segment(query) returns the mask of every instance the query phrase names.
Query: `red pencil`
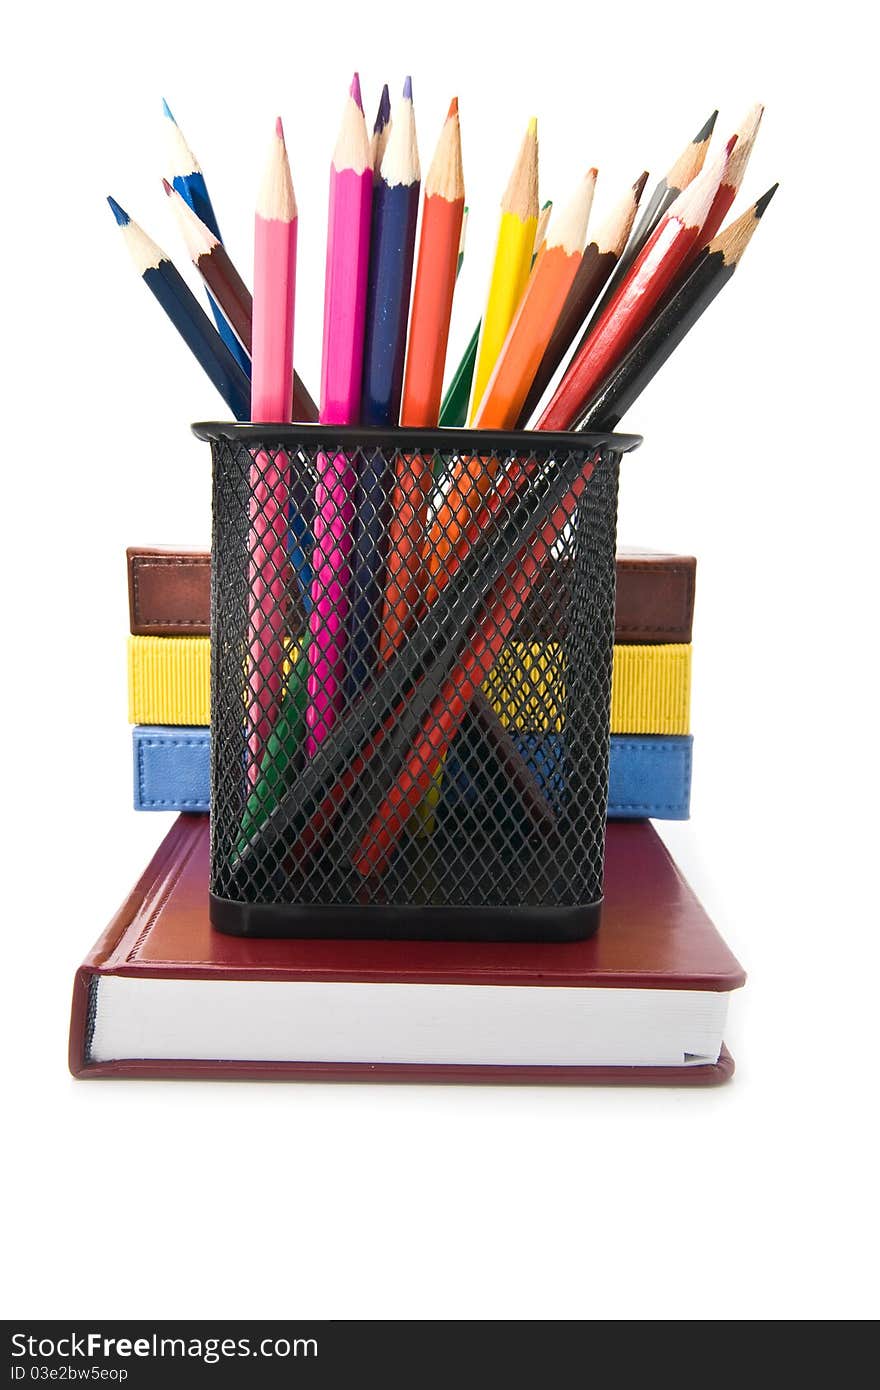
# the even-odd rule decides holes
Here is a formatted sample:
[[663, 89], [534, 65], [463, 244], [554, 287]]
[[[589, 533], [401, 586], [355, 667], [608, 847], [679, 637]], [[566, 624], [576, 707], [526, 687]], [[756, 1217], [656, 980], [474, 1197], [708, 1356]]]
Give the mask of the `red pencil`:
[[701, 243], [703, 227], [728, 166], [737, 138], [733, 135], [721, 155], [690, 184], [668, 210], [579, 349], [538, 423], [538, 430], [566, 430], [609, 371], [618, 363], [664, 298], [672, 291], [692, 253]]
[[735, 132], [736, 144], [704, 225], [700, 242], [705, 245], [716, 235], [733, 203], [741, 185], [760, 125], [764, 109], [762, 105], [755, 104]]

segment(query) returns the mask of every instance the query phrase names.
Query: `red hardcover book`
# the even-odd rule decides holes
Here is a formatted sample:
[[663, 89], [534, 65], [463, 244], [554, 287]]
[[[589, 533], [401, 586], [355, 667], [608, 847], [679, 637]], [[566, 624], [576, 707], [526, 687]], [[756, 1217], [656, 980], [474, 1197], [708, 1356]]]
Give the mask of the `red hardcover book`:
[[649, 822], [621, 822], [608, 825], [605, 904], [599, 933], [583, 943], [547, 944], [244, 939], [213, 933], [208, 920], [208, 822], [204, 816], [180, 815], [145, 872], [75, 977], [69, 1063], [76, 1077], [282, 1078], [669, 1084], [712, 1084], [728, 1079], [734, 1066], [721, 1041], [729, 992], [744, 983], [744, 972], [725, 945]]

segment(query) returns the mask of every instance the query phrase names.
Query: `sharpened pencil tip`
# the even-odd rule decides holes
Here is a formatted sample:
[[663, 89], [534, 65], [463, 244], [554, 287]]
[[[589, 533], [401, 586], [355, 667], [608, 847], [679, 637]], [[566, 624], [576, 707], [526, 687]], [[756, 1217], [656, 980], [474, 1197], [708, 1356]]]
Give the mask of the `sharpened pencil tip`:
[[275, 132], [278, 139], [284, 142], [284, 134], [282, 120], [280, 116], [277, 116], [275, 124]]
[[703, 143], [709, 139], [713, 131], [719, 114], [717, 108], [710, 116], [692, 141], [693, 144]]
[[754, 206], [754, 214], [757, 218], [761, 217], [775, 194], [779, 186], [778, 181], [757, 200]]
[[413, 97], [412, 86], [412, 79], [410, 75], [405, 78], [403, 89], [403, 98], [411, 101]]
[[644, 171], [635, 182], [632, 187], [636, 202], [638, 203], [644, 190], [649, 177], [649, 171]]
[[459, 114], [459, 105], [457, 95], [451, 100], [447, 114], [447, 120]]
[[537, 138], [537, 117], [532, 117], [529, 121], [527, 129], [527, 134], [532, 137]]
[[390, 121], [391, 111], [389, 88], [386, 82], [383, 87], [374, 127], [374, 134], [381, 134]]
[[737, 142], [739, 136], [735, 133], [730, 137], [725, 146], [726, 154], [729, 156]]
[[176, 125], [176, 121], [165, 99], [163, 97], [162, 102], [163, 111], [164, 115]]
[[350, 87], [350, 95], [357, 105], [361, 112], [363, 112], [363, 104], [361, 90], [360, 80], [358, 72], [355, 72]]
[[[551, 209], [553, 204], [551, 199], [547, 199], [542, 206], [541, 211], [543, 212]], [[595, 173], [598, 172], [594, 170], [591, 172]]]
[[162, 183], [165, 193], [169, 196], [173, 195], [174, 191], [173, 187], [164, 177]]
[[129, 216], [113, 197], [108, 195], [107, 201], [113, 213], [118, 225], [125, 226], [129, 224], [131, 220]]

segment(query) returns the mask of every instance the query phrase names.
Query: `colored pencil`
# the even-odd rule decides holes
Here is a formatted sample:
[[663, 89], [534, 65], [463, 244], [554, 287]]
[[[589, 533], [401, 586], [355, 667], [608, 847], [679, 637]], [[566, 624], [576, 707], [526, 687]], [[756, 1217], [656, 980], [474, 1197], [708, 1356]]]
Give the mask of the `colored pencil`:
[[[508, 588], [508, 573], [529, 573], [526, 558], [535, 548], [536, 534], [555, 528], [555, 536], [571, 514], [596, 462], [569, 455], [548, 467], [534, 459], [514, 462], [487, 506], [481, 535], [458, 565], [446, 575], [444, 597], [418, 621], [406, 642], [331, 730], [312, 759], [301, 770], [294, 784], [282, 794], [258, 835], [250, 841], [244, 857], [281, 838], [289, 845], [291, 829], [298, 831], [307, 821], [320, 819], [320, 803], [328, 798], [336, 805], [360, 775], [377, 748], [397, 725], [405, 720], [407, 734], [412, 737], [433, 702], [438, 684], [455, 664], [462, 644], [462, 632], [478, 613], [494, 612], [500, 605], [489, 595]], [[515, 509], [509, 506], [511, 495], [520, 499]]]
[[[325, 286], [321, 405], [321, 422], [339, 426], [355, 422], [360, 410], [373, 176], [358, 74], [354, 75], [331, 165]], [[335, 721], [343, 689], [345, 641], [354, 507], [355, 472], [344, 455], [318, 454], [318, 476], [315, 498], [312, 604], [309, 620], [310, 634], [306, 753], [311, 758]]]
[[707, 242], [713, 238], [721, 226], [736, 197], [743, 180], [751, 153], [757, 136], [763, 114], [763, 106], [755, 104], [735, 132], [736, 142], [726, 172], [717, 192], [703, 229], [703, 240]]
[[[516, 619], [520, 610], [518, 594], [501, 591], [478, 636], [445, 681], [411, 749], [404, 770], [376, 812], [355, 858], [355, 867], [364, 877], [383, 870], [412, 809], [419, 805], [432, 784], [437, 769], [478, 688], [487, 675], [507, 637], [511, 611]], [[775, 190], [775, 184], [751, 209], [717, 237], [702, 252], [686, 280], [576, 423], [578, 429], [612, 429], [733, 274]], [[555, 534], [549, 526], [525, 553], [520, 570], [509, 571], [510, 589], [533, 585]]]
[[288, 423], [292, 416], [293, 350], [298, 214], [281, 121], [277, 118], [270, 154], [257, 201], [255, 220], [252, 419], [256, 422]]
[[702, 171], [718, 114], [716, 109], [695, 136], [686, 146], [667, 173], [655, 187], [629, 243], [623, 252], [596, 308], [594, 317], [598, 317], [605, 309], [634, 261], [644, 247], [665, 214], [678, 197]]
[[[398, 424], [402, 391], [415, 239], [420, 190], [420, 172], [410, 78], [406, 79], [402, 98], [396, 107], [378, 177], [374, 178], [365, 335], [361, 422], [369, 426], [389, 426]], [[364, 460], [356, 485], [356, 525], [347, 656], [349, 693], [358, 690], [378, 660], [378, 637], [382, 605], [384, 556], [393, 482], [391, 470], [381, 451], [372, 451]]]
[[720, 156], [703, 170], [666, 212], [602, 314], [596, 317], [538, 423], [539, 430], [566, 429], [601, 382], [628, 350], [663, 299], [671, 293], [694, 248], [700, 244], [702, 228], [726, 169], [735, 141], [733, 136]]
[[[445, 427], [461, 427], [465, 424], [482, 324], [481, 319], [477, 324], [463, 356], [458, 365], [442, 400], [438, 423]], [[465, 206], [462, 226], [456, 275], [460, 275], [464, 259], [466, 235], [469, 209]], [[435, 468], [435, 477], [442, 476], [443, 462], [439, 456]]]
[[748, 211], [722, 231], [701, 251], [687, 278], [645, 331], [636, 344], [586, 404], [571, 427], [580, 430], [612, 431], [704, 312], [733, 276], [745, 250], [778, 186], [774, 184]]
[[139, 274], [161, 305], [236, 419], [247, 420], [250, 416], [250, 381], [168, 257], [128, 215], [112, 197], [108, 197], [108, 202]]
[[[253, 329], [252, 418], [253, 422], [286, 423], [292, 419], [293, 393], [293, 347], [298, 213], [280, 117], [276, 122], [270, 156], [258, 196], [255, 217]], [[249, 675], [249, 775], [255, 783], [267, 740], [278, 719], [284, 649], [287, 588], [290, 566], [288, 558], [289, 462], [282, 450], [273, 457], [262, 451], [255, 456], [250, 475]]]
[[[464, 210], [464, 189], [458, 103], [453, 99], [426, 180], [415, 287], [413, 295], [401, 416], [403, 426], [434, 427], [438, 420], [451, 313], [460, 252]], [[402, 635], [406, 618], [419, 591], [417, 576], [420, 568], [426, 513], [433, 482], [430, 461], [423, 456], [399, 455], [390, 516], [386, 579], [379, 653], [385, 660]]]
[[[188, 254], [248, 355], [249, 362], [252, 348], [252, 296], [218, 238], [197, 216], [178, 192], [164, 179], [163, 185], [174, 210]], [[293, 384], [293, 419], [314, 423], [318, 418], [318, 409], [298, 375], [294, 371]]]
[[629, 238], [641, 195], [648, 177], [645, 171], [613, 210], [596, 235], [586, 247], [572, 286], [519, 415], [516, 427], [525, 428], [538, 406], [546, 390], [618, 261]]
[[219, 308], [250, 359], [252, 347], [252, 296], [232, 262], [219, 238], [200, 220], [180, 194], [167, 180], [163, 179], [163, 185], [176, 219], [189, 257], [201, 276], [214, 302]]
[[407, 77], [402, 97], [395, 110], [379, 174], [374, 187], [364, 348], [361, 424], [384, 426], [398, 423], [403, 380], [406, 334], [421, 178], [413, 108], [411, 79]]
[[532, 261], [532, 266], [544, 242], [553, 206], [552, 200], [547, 200], [542, 206], [539, 213], [536, 229]]
[[531, 266], [538, 216], [538, 156], [537, 121], [533, 118], [530, 122], [501, 204], [501, 215], [488, 297], [477, 356], [469, 418], [473, 419], [523, 293]]
[[389, 88], [386, 82], [383, 87], [379, 105], [373, 129], [370, 148], [371, 164], [375, 178], [379, 174], [381, 163], [390, 133], [391, 112]]
[[[162, 101], [167, 140], [169, 181], [200, 220], [222, 244], [221, 234], [202, 169], [184, 137], [166, 101]], [[243, 349], [237, 334], [209, 289], [208, 297], [219, 333], [246, 374], [250, 376], [250, 357]]]
[[[566, 209], [550, 225], [508, 334], [475, 416], [474, 423], [477, 428], [504, 429], [514, 426], [545, 350], [550, 336], [565, 303], [581, 261], [595, 186], [597, 171], [592, 168], [583, 179], [576, 195]], [[484, 460], [481, 477], [486, 478], [494, 472]]]

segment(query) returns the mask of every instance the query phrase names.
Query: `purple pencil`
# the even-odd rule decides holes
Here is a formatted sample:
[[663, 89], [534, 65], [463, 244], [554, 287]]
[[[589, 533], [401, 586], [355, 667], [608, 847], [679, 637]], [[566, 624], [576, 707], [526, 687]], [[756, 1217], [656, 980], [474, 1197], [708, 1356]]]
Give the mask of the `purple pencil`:
[[[354, 75], [331, 165], [325, 291], [320, 421], [330, 426], [356, 423], [360, 407], [373, 177], [370, 143], [364, 117], [358, 74]], [[306, 752], [312, 757], [335, 722], [341, 700], [345, 669], [344, 653], [349, 602], [353, 532], [355, 473], [344, 455], [318, 455], [311, 600]]]

